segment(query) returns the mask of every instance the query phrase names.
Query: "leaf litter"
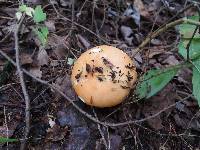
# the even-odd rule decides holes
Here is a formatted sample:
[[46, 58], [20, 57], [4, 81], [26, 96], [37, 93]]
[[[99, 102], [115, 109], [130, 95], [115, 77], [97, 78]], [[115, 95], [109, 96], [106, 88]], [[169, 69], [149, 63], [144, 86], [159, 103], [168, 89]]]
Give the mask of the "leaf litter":
[[[30, 143], [28, 145], [30, 149], [45, 148], [62, 149], [92, 149], [97, 148], [105, 149], [103, 142], [104, 137], [110, 144], [111, 149], [138, 149], [147, 148], [160, 149], [163, 144], [170, 149], [188, 149], [187, 144], [181, 140], [182, 138], [194, 148], [198, 148], [199, 122], [198, 106], [192, 97], [181, 103], [176, 103], [191, 93], [191, 70], [188, 71], [179, 71], [170, 83], [161, 91], [156, 95], [147, 100], [137, 101], [131, 94], [123, 104], [114, 108], [104, 109], [95, 109], [99, 120], [106, 118], [105, 122], [114, 122], [127, 121], [124, 116], [129, 116], [129, 120], [141, 119], [152, 115], [175, 103], [175, 107], [165, 111], [156, 117], [138, 125], [132, 125], [123, 127], [109, 128], [108, 131], [103, 131], [104, 136], [103, 138], [99, 132], [97, 125], [79, 114], [67, 101], [54, 91], [26, 77], [26, 82], [31, 99], [31, 116], [32, 123]], [[41, 48], [41, 43], [35, 39], [35, 35], [29, 29], [34, 26], [29, 19], [25, 19], [20, 36], [20, 61], [24, 68], [30, 71], [34, 76], [48, 81], [54, 85], [72, 99], [85, 111], [92, 115], [91, 108], [79, 101], [71, 85], [70, 77], [71, 69], [74, 60], [83, 52], [90, 47], [102, 44], [106, 44], [99, 37], [101, 37], [109, 43], [121, 48], [130, 55], [133, 48], [137, 47], [148, 34], [152, 30], [156, 29], [172, 17], [172, 13], [180, 6], [184, 6], [184, 0], [174, 2], [166, 0], [165, 4], [159, 0], [147, 1], [136, 0], [133, 2], [126, 3], [120, 0], [116, 2], [104, 1], [77, 1], [74, 5], [74, 14], [72, 17], [72, 3], [67, 1], [53, 2], [61, 14], [73, 20], [78, 26], [67, 21], [57, 15], [48, 2], [36, 0], [37, 1], [27, 1], [34, 9], [39, 3], [42, 7], [37, 7], [36, 13], [42, 14], [34, 18], [36, 22], [42, 22], [47, 17], [45, 23], [49, 30], [48, 40], [45, 47]], [[160, 69], [164, 67], [179, 64], [183, 61], [171, 50], [175, 48], [174, 36], [179, 37], [174, 28], [155, 39], [152, 39], [150, 44], [145, 48], [147, 49], [135, 56], [137, 64], [137, 69], [140, 75], [148, 70], [154, 68]], [[14, 70], [8, 74], [12, 74], [4, 83], [0, 89], [0, 97], [6, 96], [5, 100], [0, 103], [2, 109], [4, 106], [10, 113], [10, 117], [7, 121], [8, 126], [15, 124], [15, 127], [9, 127], [10, 132], [9, 137], [16, 138], [22, 138], [24, 125], [24, 105], [20, 86], [17, 75]], [[0, 41], [10, 32], [14, 29], [14, 20], [8, 17], [14, 17], [18, 5], [12, 5], [8, 7], [9, 2], [3, 2], [0, 11], [0, 17], [3, 16], [0, 20]], [[13, 47], [14, 45], [14, 40], [12, 36], [8, 36], [0, 46], [0, 50], [9, 49], [6, 53], [12, 58], [15, 59]], [[0, 125], [4, 131], [5, 117], [1, 108], [0, 114]], [[185, 137], [178, 136], [173, 138], [169, 135], [187, 133]], [[19, 143], [10, 143], [8, 147], [12, 148], [19, 146]], [[95, 34], [89, 32], [80, 26], [84, 26]], [[49, 115], [53, 116], [53, 121], [48, 121]], [[44, 11], [47, 15], [39, 12], [45, 7]], [[2, 58], [1, 62], [4, 65], [6, 60]], [[13, 4], [18, 4], [18, 1], [12, 1]], [[181, 18], [184, 15], [178, 15], [177, 18]], [[192, 82], [196, 82], [195, 75]], [[183, 42], [182, 49], [186, 48]], [[192, 133], [197, 136], [191, 137]], [[170, 137], [169, 139], [161, 133]], [[160, 10], [163, 6], [166, 9]], [[188, 15], [192, 12], [187, 11]], [[44, 32], [43, 36], [48, 35]], [[4, 149], [7, 145], [3, 145]]]

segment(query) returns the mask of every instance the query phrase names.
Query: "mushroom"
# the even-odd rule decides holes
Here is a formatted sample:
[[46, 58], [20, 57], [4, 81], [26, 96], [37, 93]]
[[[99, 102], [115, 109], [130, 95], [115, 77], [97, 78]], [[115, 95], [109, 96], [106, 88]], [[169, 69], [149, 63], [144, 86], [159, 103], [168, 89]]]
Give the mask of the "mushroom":
[[136, 68], [133, 62], [129, 56], [121, 50], [117, 48], [110, 46], [105, 45], [101, 45], [88, 50], [79, 57], [74, 64], [71, 77], [72, 85], [79, 98], [85, 103], [92, 106], [104, 108], [102, 107], [111, 107], [116, 105], [122, 102], [128, 95], [135, 82], [136, 82], [137, 76]]

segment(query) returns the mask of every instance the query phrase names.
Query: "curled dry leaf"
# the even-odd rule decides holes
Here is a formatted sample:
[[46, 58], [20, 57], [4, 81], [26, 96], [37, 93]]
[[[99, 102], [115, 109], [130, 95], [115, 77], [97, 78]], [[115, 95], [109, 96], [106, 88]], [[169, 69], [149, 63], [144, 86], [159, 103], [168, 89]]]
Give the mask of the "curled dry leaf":
[[48, 61], [49, 57], [45, 49], [40, 49], [39, 53], [38, 54], [37, 61], [37, 65], [40, 66], [44, 65], [48, 65]]

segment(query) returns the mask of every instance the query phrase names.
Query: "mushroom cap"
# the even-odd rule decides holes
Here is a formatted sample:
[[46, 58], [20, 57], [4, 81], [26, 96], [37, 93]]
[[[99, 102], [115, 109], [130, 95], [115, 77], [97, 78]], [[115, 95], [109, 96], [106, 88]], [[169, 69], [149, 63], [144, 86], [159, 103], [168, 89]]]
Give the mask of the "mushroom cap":
[[74, 64], [72, 71], [71, 79], [73, 87], [75, 91], [81, 100], [85, 103], [92, 106], [101, 107], [111, 107], [116, 105], [122, 102], [128, 95], [135, 82], [137, 78], [137, 74], [135, 66], [133, 62], [129, 56], [121, 50], [112, 46], [102, 45], [103, 46], [98, 46], [88, 50], [79, 57]]

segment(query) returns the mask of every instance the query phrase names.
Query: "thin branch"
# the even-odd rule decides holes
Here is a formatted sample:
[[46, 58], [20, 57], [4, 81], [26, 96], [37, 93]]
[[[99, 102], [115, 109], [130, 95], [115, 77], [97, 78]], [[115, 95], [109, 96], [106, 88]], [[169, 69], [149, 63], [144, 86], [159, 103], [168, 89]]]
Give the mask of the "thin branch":
[[170, 28], [175, 27], [177, 25], [184, 23], [193, 25], [200, 26], [200, 22], [195, 21], [190, 19], [184, 18], [180, 18], [182, 19], [179, 19], [175, 21], [171, 22], [167, 24], [161, 28], [158, 29], [148, 36], [147, 37], [137, 48], [132, 50], [132, 57], [133, 57], [140, 51], [141, 51], [144, 46], [146, 46], [146, 44], [148, 44], [152, 39], [156, 37]]
[[[106, 141], [106, 139], [103, 132], [103, 128], [102, 130], [100, 124], [97, 124], [98, 129], [102, 138], [104, 144], [106, 148], [106, 150], [109, 150], [108, 145]], [[94, 109], [95, 108], [92, 108], [93, 110], [94, 115], [96, 119], [98, 119], [97, 115]]]
[[[137, 120], [133, 120], [119, 123], [113, 123], [103, 122], [97, 119], [89, 114], [83, 110], [77, 105], [74, 102], [74, 101], [61, 91], [55, 86], [48, 83], [48, 82], [35, 77], [31, 73], [24, 69], [21, 70], [26, 74], [31, 77], [38, 82], [39, 82], [50, 87], [51, 88], [56, 91], [65, 98], [82, 114], [89, 119], [95, 122], [96, 123], [100, 124], [104, 126], [115, 127], [123, 126], [131, 124], [134, 124], [146, 121], [156, 117], [167, 110], [173, 108], [176, 104], [177, 103], [172, 104], [160, 111], [155, 114], [142, 119]], [[6, 54], [2, 51], [0, 49], [0, 54], [3, 56], [15, 66], [16, 66], [16, 63]], [[188, 97], [178, 101], [181, 102], [185, 101]]]
[[24, 79], [23, 72], [21, 68], [19, 56], [19, 40], [18, 35], [19, 29], [23, 21], [24, 17], [22, 17], [20, 21], [16, 26], [16, 29], [14, 33], [15, 43], [15, 49], [16, 63], [17, 71], [19, 75], [21, 87], [22, 87], [22, 91], [24, 96], [26, 106], [25, 109], [25, 119], [26, 125], [25, 129], [24, 138], [25, 139], [21, 144], [20, 149], [23, 150], [26, 148], [26, 139], [28, 138], [30, 127], [30, 100], [26, 87]]

